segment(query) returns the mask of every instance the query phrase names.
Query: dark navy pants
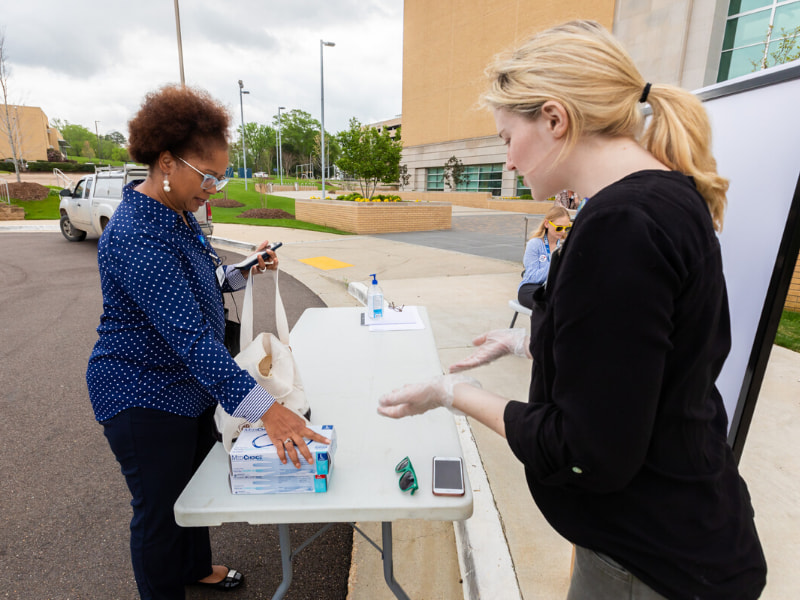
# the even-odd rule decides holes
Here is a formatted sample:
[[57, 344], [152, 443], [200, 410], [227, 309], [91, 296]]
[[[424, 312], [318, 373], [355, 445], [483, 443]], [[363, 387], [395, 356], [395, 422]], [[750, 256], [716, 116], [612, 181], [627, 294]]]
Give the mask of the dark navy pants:
[[208, 528], [181, 528], [175, 521], [173, 506], [181, 492], [214, 444], [213, 407], [197, 418], [180, 416], [154, 409], [130, 408], [102, 423], [105, 435], [120, 466], [132, 496], [133, 515], [130, 526], [131, 532], [130, 544], [133, 569], [140, 596], [144, 600], [183, 600], [185, 596], [184, 586], [212, 574], [211, 555]]

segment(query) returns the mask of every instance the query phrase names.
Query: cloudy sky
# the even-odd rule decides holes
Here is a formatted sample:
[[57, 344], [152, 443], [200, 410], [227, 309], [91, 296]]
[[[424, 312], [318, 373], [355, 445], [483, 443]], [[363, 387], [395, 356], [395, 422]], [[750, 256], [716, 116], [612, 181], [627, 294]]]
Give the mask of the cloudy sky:
[[[325, 109], [326, 131], [344, 130], [353, 115], [364, 123], [393, 118], [401, 113], [402, 45], [402, 0], [179, 0], [185, 83], [206, 89], [230, 109], [235, 126], [241, 122], [238, 79], [244, 81], [244, 121], [269, 124], [280, 106], [304, 110], [320, 120], [320, 38], [337, 44], [324, 49]], [[115, 0], [26, 0], [4, 3], [0, 16], [0, 31], [4, 32], [10, 103], [41, 107], [49, 118], [83, 125], [94, 132], [96, 120], [101, 136], [117, 129], [127, 137], [127, 123], [139, 106], [145, 93], [168, 83], [180, 83], [174, 0], [141, 0], [132, 3]]]

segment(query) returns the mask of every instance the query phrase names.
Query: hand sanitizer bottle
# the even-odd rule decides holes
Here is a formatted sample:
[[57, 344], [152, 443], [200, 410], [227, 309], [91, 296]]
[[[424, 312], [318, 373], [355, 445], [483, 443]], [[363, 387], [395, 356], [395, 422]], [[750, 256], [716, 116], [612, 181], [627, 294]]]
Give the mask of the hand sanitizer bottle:
[[372, 280], [371, 285], [368, 291], [367, 302], [368, 314], [373, 319], [382, 319], [383, 315], [383, 293], [377, 282], [376, 274], [371, 274]]

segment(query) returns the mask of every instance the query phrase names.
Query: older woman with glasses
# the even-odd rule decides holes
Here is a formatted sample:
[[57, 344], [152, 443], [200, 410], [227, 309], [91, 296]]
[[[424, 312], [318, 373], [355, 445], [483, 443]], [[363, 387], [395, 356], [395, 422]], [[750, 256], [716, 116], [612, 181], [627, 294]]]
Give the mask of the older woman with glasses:
[[[141, 599], [183, 600], [187, 583], [228, 591], [242, 585], [242, 574], [221, 565], [212, 565], [208, 528], [178, 528], [173, 515], [173, 504], [214, 443], [214, 411], [218, 402], [230, 414], [254, 422], [261, 419], [271, 439], [275, 440], [279, 456], [300, 468], [300, 455], [313, 462], [303, 437], [323, 442], [329, 441], [307, 428], [304, 419], [281, 405], [234, 361], [224, 345], [225, 320], [222, 293], [243, 288], [247, 277], [277, 267], [279, 261], [271, 250], [249, 273], [224, 265], [203, 235], [192, 213], [226, 185], [228, 113], [204, 92], [183, 87], [166, 87], [149, 95], [129, 125], [131, 157], [149, 166], [148, 178], [125, 186], [122, 201], [97, 244], [104, 310], [87, 370], [87, 383], [94, 412], [118, 461], [132, 496], [131, 553], [134, 574]], [[257, 249], [267, 249], [266, 240]]]
[[[482, 389], [461, 373], [395, 390], [380, 399], [378, 411], [393, 418], [416, 414], [437, 406], [453, 407], [485, 424], [506, 438], [511, 451], [523, 463], [529, 491], [548, 522], [577, 548], [568, 600], [665, 599], [754, 600], [766, 584], [766, 563], [755, 526], [752, 502], [726, 439], [727, 415], [716, 381], [731, 345], [730, 320], [717, 231], [722, 227], [728, 182], [716, 172], [708, 118], [700, 101], [686, 90], [645, 81], [620, 43], [596, 22], [575, 21], [541, 32], [492, 65], [485, 102], [493, 111], [499, 136], [507, 146], [507, 168], [522, 174], [534, 197], [547, 197], [570, 186], [589, 196], [560, 252], [554, 257], [545, 288], [535, 294], [534, 323], [529, 349], [533, 359], [528, 402], [510, 400]], [[646, 124], [642, 104], [649, 103], [653, 114]]]

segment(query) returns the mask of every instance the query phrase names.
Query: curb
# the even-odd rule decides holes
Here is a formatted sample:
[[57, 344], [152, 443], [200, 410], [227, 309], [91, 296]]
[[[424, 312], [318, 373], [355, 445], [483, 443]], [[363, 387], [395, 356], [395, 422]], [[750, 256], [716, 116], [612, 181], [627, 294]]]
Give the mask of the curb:
[[462, 581], [464, 600], [479, 600], [483, 598], [503, 598], [507, 600], [521, 600], [522, 596], [500, 517], [469, 422], [465, 416], [454, 416], [473, 493], [473, 515], [467, 520], [453, 522]]

